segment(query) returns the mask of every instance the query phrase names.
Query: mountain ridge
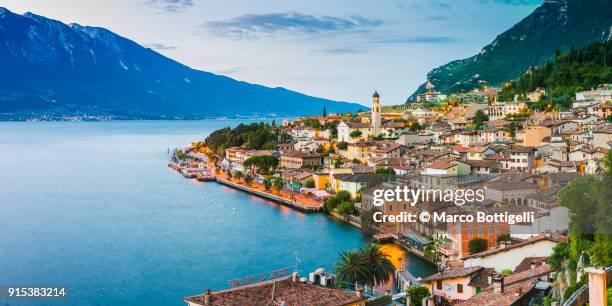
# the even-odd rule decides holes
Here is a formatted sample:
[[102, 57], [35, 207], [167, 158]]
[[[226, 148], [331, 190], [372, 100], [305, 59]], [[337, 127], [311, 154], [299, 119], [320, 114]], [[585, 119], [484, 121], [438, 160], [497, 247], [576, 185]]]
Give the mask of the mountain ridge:
[[[427, 78], [434, 86], [436, 90], [445, 93], [467, 91], [485, 84], [496, 86], [519, 77], [523, 73], [530, 67], [540, 65], [553, 58], [556, 50], [565, 51], [573, 47], [580, 48], [596, 41], [604, 41], [612, 38], [612, 0], [546, 0], [530, 14], [504, 32], [500, 34], [490, 43], [481, 49], [478, 54], [464, 59], [455, 60], [434, 69], [428, 73]], [[412, 95], [408, 97], [407, 102], [415, 100], [416, 94], [426, 91], [423, 83]]]
[[149, 119], [190, 119], [229, 116], [301, 115], [319, 113], [325, 105], [330, 112], [344, 112], [368, 108], [360, 104], [334, 101], [310, 96], [279, 87], [274, 88], [246, 82], [189, 67], [102, 27], [85, 26], [75, 23], [68, 24], [29, 12], [21, 15], [0, 7], [0, 65], [7, 68], [0, 75], [0, 113], [5, 118], [73, 115], [78, 114], [107, 115], [118, 118]]

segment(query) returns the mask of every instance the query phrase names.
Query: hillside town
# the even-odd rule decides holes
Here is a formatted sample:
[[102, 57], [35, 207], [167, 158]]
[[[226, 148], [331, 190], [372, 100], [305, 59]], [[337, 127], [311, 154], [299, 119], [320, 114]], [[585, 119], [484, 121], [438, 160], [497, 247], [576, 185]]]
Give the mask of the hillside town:
[[[535, 111], [530, 106], [546, 95], [546, 88], [538, 88], [527, 95], [528, 99], [505, 102], [498, 101], [496, 89], [488, 88], [447, 96], [436, 92], [430, 83], [413, 105], [382, 107], [380, 93], [374, 92], [370, 111], [341, 114], [322, 112], [321, 116], [308, 116], [272, 124], [275, 146], [260, 149], [237, 146], [210, 148], [210, 139], [205, 143], [195, 143], [184, 153], [215, 169], [208, 174], [223, 183], [307, 212], [324, 211], [333, 217], [358, 227], [379, 242], [391, 242], [437, 265], [439, 273], [416, 279], [400, 265], [395, 268], [398, 288], [425, 287], [429, 294], [423, 305], [531, 305], [512, 301], [541, 301], [553, 291], [558, 295], [565, 290], [571, 276], [560, 276], [547, 261], [557, 244], [569, 242], [570, 210], [559, 203], [559, 192], [572, 181], [584, 176], [601, 174], [605, 169], [603, 162], [612, 147], [612, 85], [604, 84], [576, 94], [570, 110], [565, 111], [549, 106], [544, 111]], [[484, 188], [485, 200], [460, 206], [441, 201], [433, 201], [411, 205], [405, 202], [387, 202], [381, 207], [373, 205], [373, 189], [394, 189], [397, 185], [415, 188], [462, 190]], [[471, 215], [478, 211], [526, 213], [535, 215], [534, 221], [512, 224], [501, 222], [404, 222], [382, 223], [371, 222], [374, 211], [390, 214], [427, 211]], [[589, 273], [589, 281], [601, 281], [606, 271], [588, 268], [581, 271], [576, 279]], [[193, 305], [207, 305], [196, 301], [207, 297], [192, 297], [187, 302]], [[357, 296], [345, 297], [350, 301], [363, 301], [361, 288]], [[553, 281], [554, 276], [568, 278], [565, 282]], [[182, 170], [186, 176], [200, 174]], [[198, 163], [191, 161], [197, 171]]]

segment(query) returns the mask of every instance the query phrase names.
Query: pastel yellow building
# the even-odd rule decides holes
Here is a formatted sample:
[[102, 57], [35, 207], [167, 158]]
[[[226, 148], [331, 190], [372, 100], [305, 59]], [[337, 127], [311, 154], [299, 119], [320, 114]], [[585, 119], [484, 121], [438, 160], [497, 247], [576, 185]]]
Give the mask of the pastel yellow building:
[[523, 146], [536, 147], [540, 146], [540, 143], [547, 138], [551, 138], [552, 132], [550, 128], [537, 125], [525, 125], [524, 130]]

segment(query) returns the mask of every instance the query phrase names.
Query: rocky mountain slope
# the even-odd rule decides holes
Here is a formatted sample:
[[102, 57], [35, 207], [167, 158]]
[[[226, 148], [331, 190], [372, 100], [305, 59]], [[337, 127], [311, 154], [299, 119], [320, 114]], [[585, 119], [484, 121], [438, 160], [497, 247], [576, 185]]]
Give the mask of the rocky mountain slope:
[[[427, 75], [428, 80], [435, 85], [436, 90], [446, 93], [465, 91], [478, 87], [484, 84], [497, 85], [518, 77], [530, 67], [542, 64], [552, 58], [557, 50], [566, 51], [573, 46], [580, 48], [592, 42], [612, 39], [612, 0], [545, 0], [543, 4], [537, 8], [529, 15], [511, 28], [496, 37], [493, 42], [483, 48], [480, 53], [468, 58], [454, 61], [434, 69]], [[422, 84], [417, 91], [409, 97], [408, 101], [414, 100], [416, 94], [425, 91]]]

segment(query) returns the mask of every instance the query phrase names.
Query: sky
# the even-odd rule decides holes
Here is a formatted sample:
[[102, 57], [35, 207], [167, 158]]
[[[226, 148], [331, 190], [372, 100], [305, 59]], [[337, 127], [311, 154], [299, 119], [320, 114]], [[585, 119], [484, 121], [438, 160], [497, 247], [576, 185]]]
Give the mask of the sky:
[[543, 1], [536, 0], [300, 0], [77, 0], [0, 0], [0, 5], [16, 13], [31, 12], [68, 23], [103, 27], [193, 68], [224, 75], [240, 80], [272, 87], [283, 87], [310, 95], [336, 100], [354, 102], [369, 105], [372, 93], [377, 89], [384, 105], [402, 104], [426, 78], [427, 72], [452, 60], [472, 56], [501, 33], [525, 17]]

